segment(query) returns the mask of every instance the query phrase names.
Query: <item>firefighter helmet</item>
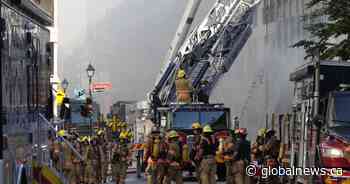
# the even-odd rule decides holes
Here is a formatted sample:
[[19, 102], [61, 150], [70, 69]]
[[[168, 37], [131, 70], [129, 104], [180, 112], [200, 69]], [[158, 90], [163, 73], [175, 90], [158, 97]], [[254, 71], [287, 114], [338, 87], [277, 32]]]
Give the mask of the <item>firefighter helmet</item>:
[[184, 78], [186, 74], [184, 70], [180, 69], [177, 74], [177, 77], [180, 78]]
[[240, 133], [242, 135], [247, 135], [247, 129], [245, 128], [240, 128], [239, 134]]
[[120, 133], [119, 138], [122, 139], [128, 139], [128, 132], [126, 131], [124, 131]]
[[121, 125], [122, 128], [126, 128], [127, 126], [128, 125], [124, 122], [122, 122]]
[[262, 128], [258, 130], [258, 136], [265, 136], [267, 131], [267, 129], [266, 128]]
[[130, 141], [133, 137], [133, 133], [130, 131], [126, 132], [129, 133], [127, 135], [129, 140], [130, 138]]
[[236, 128], [234, 131], [235, 134], [239, 134], [240, 130], [240, 128]]
[[97, 131], [97, 135], [100, 136], [104, 134], [104, 130], [101, 129]]
[[202, 128], [199, 122], [194, 122], [192, 125], [192, 129], [201, 129]]
[[204, 133], [212, 133], [213, 131], [210, 125], [206, 125], [205, 127], [204, 125], [203, 132]]
[[266, 135], [274, 135], [276, 133], [274, 129], [268, 129], [268, 132], [267, 130]]
[[57, 134], [59, 137], [63, 137], [67, 135], [66, 131], [63, 129], [61, 131], [60, 129], [57, 133]]
[[178, 137], [178, 133], [174, 130], [173, 130], [169, 132], [168, 137], [169, 138], [177, 138]]

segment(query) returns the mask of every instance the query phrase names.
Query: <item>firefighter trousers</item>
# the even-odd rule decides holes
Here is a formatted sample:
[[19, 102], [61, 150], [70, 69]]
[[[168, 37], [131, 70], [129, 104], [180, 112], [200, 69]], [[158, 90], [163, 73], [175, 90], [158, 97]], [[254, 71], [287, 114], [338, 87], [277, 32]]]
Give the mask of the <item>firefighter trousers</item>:
[[233, 168], [233, 161], [229, 160], [231, 161], [225, 161], [226, 173], [226, 184], [232, 184], [234, 183]]
[[240, 160], [233, 162], [232, 168], [233, 178], [233, 184], [249, 184], [250, 182], [250, 178], [246, 175], [245, 170], [246, 165], [247, 165], [245, 161], [243, 160]]
[[147, 178], [147, 184], [163, 184], [165, 180], [167, 172], [167, 166], [164, 164], [149, 164], [146, 169], [145, 173]]
[[124, 184], [125, 182], [126, 177], [127, 175], [128, 163], [124, 161], [119, 162], [113, 163], [112, 168], [112, 174], [115, 179], [116, 183], [117, 184]]
[[202, 160], [200, 166], [200, 176], [201, 184], [216, 184], [216, 172], [217, 168], [215, 159], [213, 158], [215, 157], [207, 157]]
[[171, 184], [171, 181], [175, 181], [176, 184], [183, 184], [182, 175], [182, 173], [181, 168], [177, 168], [173, 167], [170, 166], [168, 169], [167, 175], [165, 177], [164, 184]]

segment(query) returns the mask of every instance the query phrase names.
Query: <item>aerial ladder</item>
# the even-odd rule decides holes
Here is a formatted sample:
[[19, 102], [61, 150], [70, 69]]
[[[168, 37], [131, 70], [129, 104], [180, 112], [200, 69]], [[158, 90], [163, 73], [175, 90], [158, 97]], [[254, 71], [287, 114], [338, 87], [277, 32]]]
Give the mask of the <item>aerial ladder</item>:
[[[201, 83], [205, 82], [206, 86], [203, 92], [209, 96], [223, 74], [229, 71], [232, 65], [252, 33], [253, 16], [254, 10], [261, 0], [217, 0], [204, 19], [187, 37], [190, 28], [201, 1], [199, 0], [190, 0], [165, 59], [164, 65], [157, 79], [153, 89], [149, 94], [149, 99], [152, 113], [152, 120], [155, 126], [163, 130], [176, 129], [182, 139], [183, 144], [191, 145], [191, 126], [194, 121], [204, 124], [210, 124], [215, 131], [223, 136], [228, 135], [226, 129], [231, 128], [230, 113], [230, 109], [223, 106], [223, 104], [211, 104], [199, 102], [195, 100], [188, 104], [176, 103], [176, 95], [175, 82], [177, 74], [180, 69], [185, 70], [187, 78], [190, 82], [193, 89], [199, 89]], [[225, 172], [219, 168], [224, 168], [224, 163], [218, 159], [218, 176]], [[184, 165], [184, 169], [189, 169], [193, 166], [190, 162]]]
[[252, 11], [261, 0], [217, 0], [209, 12], [200, 25], [193, 30], [187, 38], [186, 36], [191, 24], [184, 24], [185, 19], [187, 23], [192, 21], [201, 1], [191, 1], [184, 16], [183, 20], [180, 24], [169, 52], [166, 58], [165, 64], [157, 80], [152, 92], [150, 93], [151, 103], [158, 99], [158, 104], [169, 104], [176, 101], [175, 82], [177, 72], [180, 68], [185, 70], [188, 78], [191, 82], [193, 88], [197, 88], [202, 81], [206, 81], [208, 85], [205, 92], [210, 95], [221, 76], [228, 71], [232, 65], [250, 36], [252, 32]]

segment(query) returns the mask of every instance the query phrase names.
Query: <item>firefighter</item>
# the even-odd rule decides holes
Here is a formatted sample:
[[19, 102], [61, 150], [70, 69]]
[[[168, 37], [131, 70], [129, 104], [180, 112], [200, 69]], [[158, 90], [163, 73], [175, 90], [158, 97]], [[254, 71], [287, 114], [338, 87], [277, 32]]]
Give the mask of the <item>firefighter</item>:
[[107, 146], [105, 138], [105, 132], [101, 129], [97, 131], [97, 138], [98, 146], [100, 153], [100, 161], [101, 167], [100, 178], [104, 183], [106, 180], [108, 166], [107, 155], [108, 151], [107, 150]]
[[144, 163], [147, 163], [147, 167], [145, 171], [145, 172], [147, 179], [147, 184], [159, 184], [163, 182], [166, 174], [167, 162], [166, 157], [167, 145], [164, 140], [164, 136], [161, 136], [161, 134], [159, 128], [153, 126], [151, 134], [148, 136], [144, 149]]
[[168, 139], [168, 144], [167, 159], [169, 162], [169, 164], [166, 177], [165, 178], [165, 184], [171, 184], [171, 180], [176, 182], [176, 184], [183, 184], [182, 177], [181, 162], [182, 158], [181, 147], [179, 140], [179, 136], [177, 132], [173, 130], [169, 132]]
[[91, 148], [92, 156], [91, 154], [93, 173], [94, 181], [101, 183], [102, 179], [101, 176], [101, 172], [102, 168], [101, 161], [102, 153], [103, 155], [101, 148], [97, 143], [98, 143], [97, 137], [92, 137], [91, 144], [92, 144]]
[[195, 159], [196, 161], [200, 161], [200, 166], [199, 170], [200, 174], [200, 183], [203, 184], [216, 184], [216, 164], [215, 155], [216, 153], [215, 138], [212, 136], [213, 132], [212, 128], [208, 125], [207, 125], [203, 128], [203, 132], [201, 138], [198, 152]]
[[247, 130], [244, 128], [239, 128], [235, 133], [238, 137], [237, 141], [235, 145], [233, 156], [233, 166], [232, 170], [233, 174], [233, 178], [234, 184], [240, 184], [249, 183], [249, 179], [245, 173], [245, 169], [248, 164], [249, 162], [250, 164], [250, 142], [246, 139], [247, 135]]
[[201, 102], [206, 103], [204, 104], [209, 104], [209, 96], [207, 91], [209, 91], [208, 89], [209, 85], [208, 81], [204, 80], [206, 81], [202, 81], [201, 80], [200, 85], [198, 92], [198, 101]]
[[117, 184], [124, 184], [126, 178], [129, 160], [130, 160], [130, 148], [128, 144], [128, 136], [126, 132], [125, 131], [120, 133], [119, 139], [119, 143], [117, 143], [113, 145], [112, 154], [112, 174], [115, 179], [116, 183]]
[[199, 150], [200, 140], [201, 140], [202, 128], [199, 122], [194, 122], [192, 125], [192, 130], [194, 137], [194, 143], [191, 152], [191, 158], [194, 162], [196, 175], [197, 180], [200, 184], [200, 173], [199, 175], [200, 160], [195, 160], [195, 156], [198, 152]]
[[52, 144], [52, 156], [53, 166], [57, 169], [55, 170], [60, 170], [59, 163], [60, 163], [60, 159], [61, 147], [60, 143], [58, 139], [55, 139]]
[[177, 74], [177, 78], [175, 82], [176, 92], [177, 102], [186, 103], [190, 103], [191, 101], [191, 94], [192, 88], [189, 80], [187, 79], [186, 78], [186, 74], [184, 70], [180, 69]]
[[87, 136], [83, 136], [81, 139], [81, 150], [82, 154], [80, 155], [82, 155], [84, 160], [80, 162], [82, 163], [80, 164], [81, 168], [81, 183], [87, 184], [88, 183], [87, 179], [85, 175], [86, 171], [86, 163], [87, 163], [85, 159], [86, 159], [86, 152], [88, 147], [89, 141], [88, 143], [88, 138]]
[[85, 166], [84, 175], [85, 183], [88, 184], [95, 184], [97, 183], [96, 178], [96, 173], [93, 171], [95, 171], [94, 166], [96, 162], [96, 158], [95, 157], [93, 148], [92, 143], [92, 139], [91, 137], [87, 137], [85, 147], [84, 154]]
[[264, 143], [265, 145], [265, 140], [266, 132], [267, 132], [266, 128], [262, 128], [260, 129], [259, 129], [255, 143], [252, 146], [252, 152], [251, 157], [253, 161], [257, 161], [257, 163], [261, 164], [263, 160], [264, 154], [263, 149]]
[[279, 145], [279, 141], [276, 135], [275, 134], [275, 130], [271, 129], [269, 129], [266, 133], [266, 142], [263, 149], [265, 153], [265, 155], [269, 156], [276, 160], [277, 160], [279, 154], [279, 150], [280, 146]]
[[[76, 156], [78, 155], [73, 155], [73, 171], [74, 183], [77, 184], [81, 183], [82, 181], [82, 171], [81, 160]], [[79, 140], [75, 142], [74, 146], [77, 152], [82, 155], [82, 151], [81, 146], [82, 139], [80, 138], [77, 139]]]
[[[63, 172], [66, 179], [71, 182], [72, 181], [74, 177], [73, 174], [73, 169], [72, 171], [73, 166], [73, 162], [72, 155], [73, 155], [72, 151], [69, 147], [67, 143], [62, 139], [61, 146], [62, 151], [63, 155]], [[58, 132], [58, 136], [62, 137], [65, 139], [69, 138], [68, 137], [68, 135], [66, 131], [65, 130], [61, 130]]]
[[223, 149], [223, 153], [226, 170], [226, 183], [228, 184], [232, 184], [234, 183], [233, 176], [233, 162], [234, 144], [234, 140], [232, 135], [227, 137], [226, 137], [224, 141]]

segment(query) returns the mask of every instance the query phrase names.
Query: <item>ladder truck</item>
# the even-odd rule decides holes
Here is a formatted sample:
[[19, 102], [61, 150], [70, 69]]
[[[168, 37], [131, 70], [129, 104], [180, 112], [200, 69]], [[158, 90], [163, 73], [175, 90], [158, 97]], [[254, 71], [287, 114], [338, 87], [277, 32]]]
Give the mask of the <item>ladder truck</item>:
[[[217, 0], [203, 21], [187, 36], [189, 30], [197, 10], [200, 4], [200, 0], [190, 0], [188, 5], [165, 60], [165, 64], [157, 80], [153, 89], [149, 94], [149, 98], [153, 118], [152, 118], [154, 125], [166, 130], [173, 129], [177, 130], [185, 143], [191, 147], [191, 126], [194, 121], [198, 122], [202, 124], [210, 124], [216, 132], [217, 138], [221, 138], [229, 135], [228, 129], [231, 128], [230, 109], [225, 107], [224, 104], [213, 104], [198, 102], [195, 95], [191, 103], [187, 104], [182, 104], [176, 103], [176, 91], [175, 86], [176, 74], [180, 69], [185, 70], [188, 79], [194, 89], [199, 89], [201, 83], [206, 82], [204, 93], [209, 97], [215, 86], [222, 75], [229, 71], [232, 65], [250, 36], [252, 32], [252, 17], [255, 7], [259, 4], [260, 0]], [[223, 178], [222, 171], [224, 167], [223, 159], [217, 158], [219, 178]]]

